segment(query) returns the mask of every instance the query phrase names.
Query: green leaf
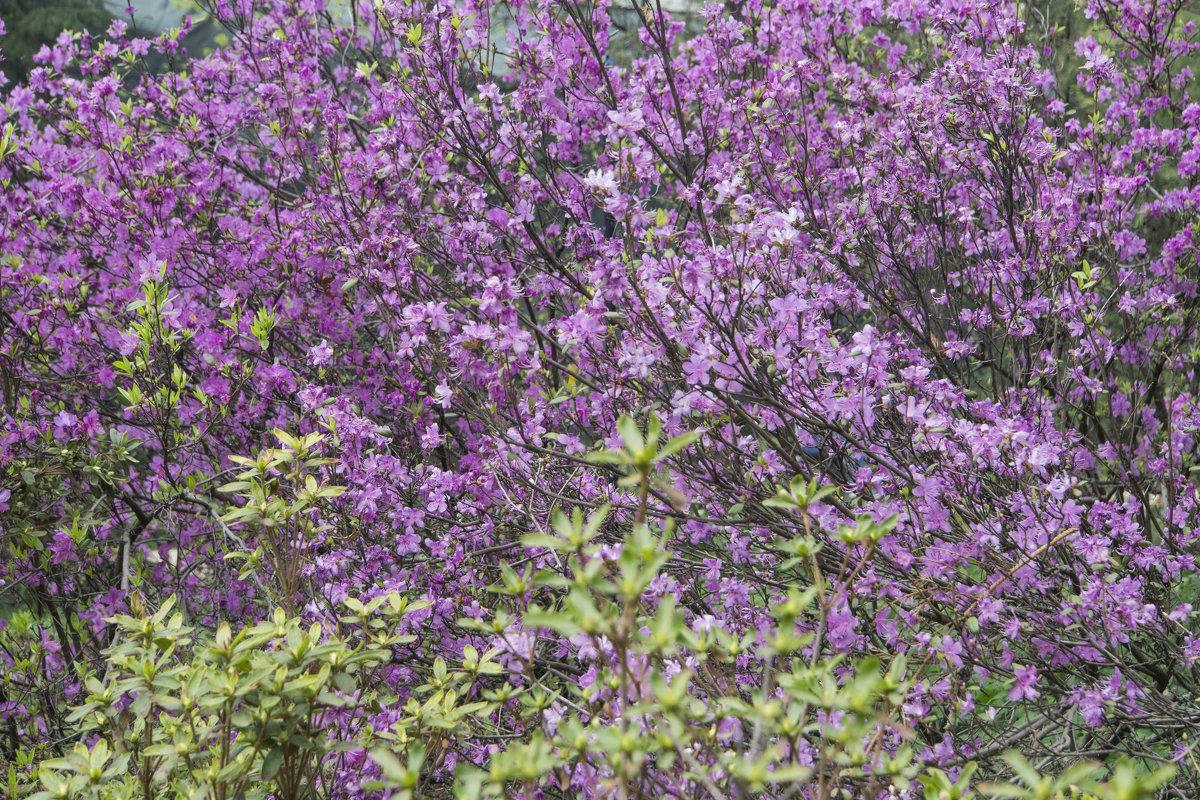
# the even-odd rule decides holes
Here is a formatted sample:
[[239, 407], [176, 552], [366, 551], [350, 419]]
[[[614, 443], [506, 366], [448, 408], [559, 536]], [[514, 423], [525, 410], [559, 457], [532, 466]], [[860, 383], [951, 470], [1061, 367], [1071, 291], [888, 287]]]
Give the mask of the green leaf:
[[262, 766], [261, 775], [264, 781], [273, 779], [279, 770], [283, 760], [283, 752], [281, 747], [273, 747], [264, 757]]
[[1013, 800], [1026, 800], [1034, 797], [1033, 791], [1011, 784], [998, 784], [987, 783], [979, 785], [979, 791], [984, 794], [990, 797], [1009, 798]]
[[56, 796], [65, 795], [67, 787], [67, 781], [61, 776], [51, 770], [47, 769], [43, 766], [39, 771], [39, 779], [42, 784], [51, 793]]
[[623, 414], [617, 422], [617, 428], [623, 439], [625, 447], [633, 456], [638, 457], [644, 450], [646, 445], [641, 433], [638, 429], [636, 422], [629, 416]]
[[552, 630], [567, 636], [571, 636], [583, 631], [581, 625], [563, 614], [531, 610], [522, 615], [522, 621], [525, 626], [531, 628], [544, 628]]
[[683, 450], [698, 440], [702, 437], [702, 431], [691, 431], [680, 435], [671, 439], [659, 450], [654, 459], [655, 463], [661, 461]]
[[378, 748], [370, 752], [371, 759], [378, 765], [392, 787], [403, 787], [408, 783], [409, 771], [396, 757], [393, 753], [386, 749]]
[[1100, 763], [1093, 761], [1084, 761], [1070, 766], [1059, 775], [1056, 782], [1061, 786], [1068, 787], [1074, 785], [1083, 785], [1088, 779], [1099, 771], [1103, 767]]
[[798, 783], [803, 783], [808, 781], [812, 774], [812, 769], [799, 765], [793, 764], [776, 768], [770, 775], [770, 782], [778, 784], [787, 782]]
[[766, 499], [762, 502], [765, 507], [780, 509], [795, 509], [801, 506], [790, 494], [781, 491], [775, 497]]
[[1000, 757], [1028, 787], [1033, 788], [1040, 783], [1042, 776], [1021, 754], [1015, 751], [1008, 751]]
[[559, 538], [548, 534], [532, 533], [521, 537], [521, 543], [524, 548], [538, 548], [554, 550], [561, 550], [565, 549], [565, 542]]
[[656, 448], [662, 432], [662, 424], [657, 414], [652, 413], [650, 416], [645, 437], [648, 444], [651, 448]]
[[463, 765], [456, 772], [454, 796], [458, 800], [480, 800], [483, 796], [483, 785], [487, 776], [484, 772], [469, 765]]

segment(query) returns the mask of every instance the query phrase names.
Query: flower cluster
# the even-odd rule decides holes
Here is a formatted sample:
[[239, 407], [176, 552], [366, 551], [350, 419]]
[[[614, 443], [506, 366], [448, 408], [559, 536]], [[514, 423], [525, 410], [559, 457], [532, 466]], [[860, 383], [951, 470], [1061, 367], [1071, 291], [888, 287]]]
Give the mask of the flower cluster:
[[[141, 40], [117, 23], [105, 35], [65, 34], [39, 54], [26, 83], [0, 89], [0, 760], [24, 772], [76, 735], [68, 715], [117, 632], [112, 619], [177, 599], [191, 626], [263, 619], [277, 606], [334, 629], [344, 600], [405, 595], [428, 604], [405, 621], [421, 632], [382, 673], [397, 700], [371, 724], [393, 725], [441, 660], [486, 653], [510, 689], [464, 678], [464, 691], [489, 692], [488, 725], [434, 738], [418, 760], [446, 793], [457, 764], [522, 770], [498, 742], [521, 741], [530, 760], [582, 715], [564, 699], [527, 700], [547, 675], [570, 676], [617, 729], [643, 726], [628, 693], [653, 675], [703, 674], [711, 697], [770, 693], [762, 647], [781, 630], [775, 611], [799, 588], [816, 587], [819, 613], [795, 616], [796, 662], [905, 657], [904, 696], [863, 751], [886, 761], [911, 742], [915, 760], [953, 775], [970, 760], [994, 777], [1013, 748], [1046, 767], [1120, 755], [1179, 764], [1178, 786], [1194, 786], [1199, 607], [1200, 288], [1195, 210], [1200, 198], [1200, 98], [1191, 98], [1200, 34], [1182, 3], [1050, 3], [1045, 11], [1000, 0], [744, 0], [676, 8], [562, 0], [221, 1], [209, 9], [229, 44], [202, 58], [181, 52], [184, 29]], [[730, 636], [719, 672], [699, 660], [564, 627], [578, 565], [521, 536], [548, 529], [560, 508], [607, 506], [614, 521], [595, 532], [594, 570], [617, 569], [625, 528], [671, 530], [670, 556], [629, 606], [630, 621], [671, 599], [692, 642]], [[728, 762], [693, 756], [630, 774], [627, 761], [512, 780], [522, 796], [694, 796], [734, 780]], [[387, 769], [403, 783], [405, 766], [357, 758], [329, 780], [351, 797]], [[732, 753], [763, 752], [762, 729], [729, 717], [711, 735]], [[628, 414], [686, 444], [641, 462]], [[826, 757], [813, 733], [789, 745], [799, 767]], [[858, 671], [829, 666], [832, 683], [853, 687]], [[847, 782], [866, 796], [885, 787]]]

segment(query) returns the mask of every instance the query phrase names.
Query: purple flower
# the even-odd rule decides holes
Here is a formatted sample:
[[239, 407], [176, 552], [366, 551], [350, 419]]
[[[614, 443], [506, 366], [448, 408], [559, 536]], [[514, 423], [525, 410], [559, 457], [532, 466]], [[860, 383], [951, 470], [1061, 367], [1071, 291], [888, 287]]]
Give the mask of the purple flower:
[[58, 531], [53, 536], [47, 549], [52, 555], [52, 564], [58, 564], [78, 560], [75, 543], [72, 537], [69, 533], [62, 531]]
[[618, 136], [630, 136], [643, 128], [645, 124], [641, 109], [630, 109], [628, 110], [611, 110], [607, 112], [607, 116]]
[[1018, 701], [1024, 699], [1034, 699], [1040, 694], [1035, 687], [1038, 677], [1037, 668], [1032, 666], [1016, 666], [1014, 669], [1015, 681], [1013, 686], [1010, 690], [1008, 696], [1010, 701]]
[[320, 343], [314, 346], [309, 349], [309, 362], [315, 365], [323, 365], [329, 363], [333, 355], [333, 350], [328, 344], [327, 340], [323, 339]]

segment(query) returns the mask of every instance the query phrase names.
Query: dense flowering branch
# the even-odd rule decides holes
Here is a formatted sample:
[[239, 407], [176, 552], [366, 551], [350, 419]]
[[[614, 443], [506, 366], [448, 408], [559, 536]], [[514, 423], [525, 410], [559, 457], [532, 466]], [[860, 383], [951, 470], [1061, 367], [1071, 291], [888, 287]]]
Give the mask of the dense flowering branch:
[[[1189, 96], [1198, 35], [1187, 4], [1089, 3], [1082, 9], [996, 2], [743, 2], [683, 11], [592, 2], [322, 4], [266, 1], [213, 4], [230, 44], [205, 58], [184, 59], [178, 32], [143, 41], [115, 23], [105, 36], [64, 35], [0, 107], [0, 320], [2, 603], [17, 610], [2, 633], [4, 758], [25, 767], [32, 751], [60, 753], [71, 734], [60, 709], [114, 635], [110, 616], [175, 594], [196, 625], [264, 615], [270, 602], [329, 624], [345, 598], [402, 593], [430, 601], [425, 638], [389, 674], [403, 703], [415, 674], [471, 648], [502, 653], [510, 674], [588, 675], [613, 655], [563, 634], [532, 632], [517, 620], [531, 596], [500, 600], [487, 588], [526, 567], [565, 576], [552, 551], [523, 549], [519, 537], [569, 506], [612, 506], [597, 541], [616, 546], [624, 528], [652, 521], [677, 531], [649, 600], [673, 596], [687, 625], [754, 639], [794, 588], [816, 586], [818, 613], [801, 622], [812, 658], [907, 656], [909, 689], [898, 718], [924, 764], [1009, 771], [996, 757], [1014, 747], [1046, 768], [1121, 754], [1178, 764], [1177, 797], [1195, 786], [1196, 664], [1197, 430], [1195, 201], [1200, 108]], [[630, 497], [615, 468], [590, 469], [589, 455], [631, 441], [618, 422], [627, 413], [671, 436], [702, 429], [703, 437], [644, 472]], [[545, 714], [500, 701], [490, 733], [439, 740], [438, 770], [459, 759], [485, 766], [495, 739], [553, 735]], [[254, 503], [237, 498], [238, 457], [261, 452], [277, 428], [321, 445], [307, 478], [267, 458], [256, 466]], [[714, 695], [764, 682], [762, 665], [748, 654], [711, 679]], [[345, 488], [279, 523], [274, 514], [331, 485]], [[839, 487], [809, 503], [795, 493], [812, 481]], [[173, 72], [150, 73], [150, 54], [175, 59]], [[225, 555], [271, 553], [239, 571]], [[875, 539], [853, 531], [889, 521]], [[76, 677], [45, 677], [70, 662]], [[338, 779], [359, 787], [356, 764]]]

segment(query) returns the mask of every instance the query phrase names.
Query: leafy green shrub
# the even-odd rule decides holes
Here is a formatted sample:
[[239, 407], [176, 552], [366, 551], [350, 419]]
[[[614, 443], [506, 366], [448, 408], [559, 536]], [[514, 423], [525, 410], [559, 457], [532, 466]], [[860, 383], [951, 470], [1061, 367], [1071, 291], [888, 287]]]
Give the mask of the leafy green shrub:
[[[502, 643], [484, 652], [467, 643], [453, 660], [431, 654], [411, 615], [431, 606], [390, 593], [364, 601], [349, 598], [336, 624], [308, 624], [280, 609], [269, 620], [238, 631], [223, 622], [211, 636], [197, 636], [171, 598], [154, 614], [112, 616], [118, 637], [104, 652], [105, 675], [86, 675], [87, 699], [65, 718], [79, 740], [67, 755], [41, 762], [33, 800], [130, 800], [162, 797], [195, 800], [292, 800], [380, 792], [398, 800], [451, 796], [463, 800], [569, 795], [583, 784], [621, 798], [654, 798], [665, 785], [690, 786], [698, 797], [845, 799], [919, 793], [927, 800], [972, 800], [977, 793], [1016, 800], [1147, 800], [1170, 775], [1170, 768], [1148, 773], [1126, 761], [1104, 782], [1099, 764], [1083, 762], [1057, 776], [1044, 776], [1016, 753], [1004, 757], [1018, 783], [986, 783], [973, 788], [974, 762], [953, 773], [917, 765], [903, 705], [930, 663], [912, 666], [905, 657], [852, 659], [827, 648], [834, 583], [819, 568], [812, 535], [777, 543], [784, 599], [766, 611], [773, 623], [746, 631], [714, 617], [695, 620], [660, 583], [676, 556], [669, 548], [675, 522], [648, 520], [644, 509], [660, 463], [695, 439], [688, 433], [660, 445], [661, 429], [653, 416], [644, 434], [628, 418], [620, 421], [624, 448], [601, 451], [594, 461], [620, 467], [640, 500], [625, 526], [607, 505], [592, 513], [555, 511], [551, 530], [523, 536], [525, 552], [556, 564], [554, 571], [501, 562], [492, 619], [460, 619], [457, 625]], [[329, 462], [315, 453], [323, 437], [274, 432], [283, 447], [234, 461], [247, 469], [225, 488], [247, 501], [224, 516], [231, 524], [247, 523], [280, 542], [303, 543], [316, 503], [340, 494], [313, 474]], [[807, 525], [809, 509], [833, 490], [796, 480], [768, 503], [798, 513]], [[539, 644], [566, 640], [579, 647], [588, 679], [540, 656]], [[896, 523], [862, 517], [837, 532], [842, 542], [872, 545]], [[459, 741], [492, 737], [499, 742], [476, 764], [449, 760]], [[424, 678], [402, 686], [384, 674], [395, 663]], [[258, 550], [245, 556], [252, 571], [278, 564]], [[363, 779], [349, 790], [338, 782], [357, 769]], [[761, 677], [752, 685], [736, 679], [751, 669]]]
[[[528, 733], [496, 754], [484, 770], [459, 769], [459, 798], [533, 797], [539, 790], [563, 794], [583, 782], [602, 785], [619, 797], [654, 797], [666, 781], [679, 781], [712, 798], [786, 796], [834, 797], [849, 791], [883, 792], [908, 788], [917, 770], [900, 707], [912, 684], [902, 655], [885, 664], [874, 658], [855, 660], [826, 653], [821, 646], [824, 619], [832, 605], [827, 582], [818, 575], [810, 587], [791, 586], [785, 602], [769, 611], [775, 622], [769, 629], [742, 631], [714, 618], [697, 626], [669, 594], [652, 599], [652, 587], [674, 557], [668, 547], [675, 525], [647, 521], [643, 511], [657, 464], [695, 438], [686, 434], [659, 445], [660, 429], [653, 417], [644, 436], [628, 418], [620, 423], [626, 447], [602, 453], [596, 461], [623, 466], [642, 504], [625, 534], [615, 543], [604, 535], [610, 511], [555, 513], [552, 532], [530, 534], [521, 541], [527, 550], [547, 555], [563, 567], [563, 572], [501, 565], [501, 582], [493, 588], [514, 612], [499, 611], [489, 622], [459, 622], [502, 638], [561, 637], [591, 645], [589, 681], [540, 663], [530, 649], [510, 648], [520, 687], [505, 694], [517, 698]], [[409, 792], [424, 749], [401, 760], [378, 752], [372, 756], [387, 768], [381, 787]], [[734, 665], [751, 663], [762, 678], [756, 686], [740, 685], [734, 678]], [[818, 488], [802, 485], [801, 503], [813, 502]], [[862, 535], [869, 537], [884, 529], [864, 521]], [[555, 598], [541, 604], [527, 602], [534, 596]]]
[[38, 773], [43, 789], [31, 800], [177, 797], [198, 800], [273, 796], [283, 800], [307, 798], [341, 756], [372, 736], [365, 714], [393, 701], [379, 672], [391, 659], [391, 648], [416, 638], [397, 633], [405, 616], [422, 607], [393, 594], [364, 604], [353, 602], [341, 633], [308, 625], [277, 610], [272, 620], [234, 632], [223, 623], [209, 639], [193, 641], [193, 630], [173, 608], [173, 598], [151, 616], [138, 619], [124, 614], [113, 619], [121, 631], [117, 643], [106, 652], [109, 674], [86, 679], [90, 696], [69, 716], [83, 738], [95, 741], [90, 747], [80, 741], [66, 757], [43, 762]]

